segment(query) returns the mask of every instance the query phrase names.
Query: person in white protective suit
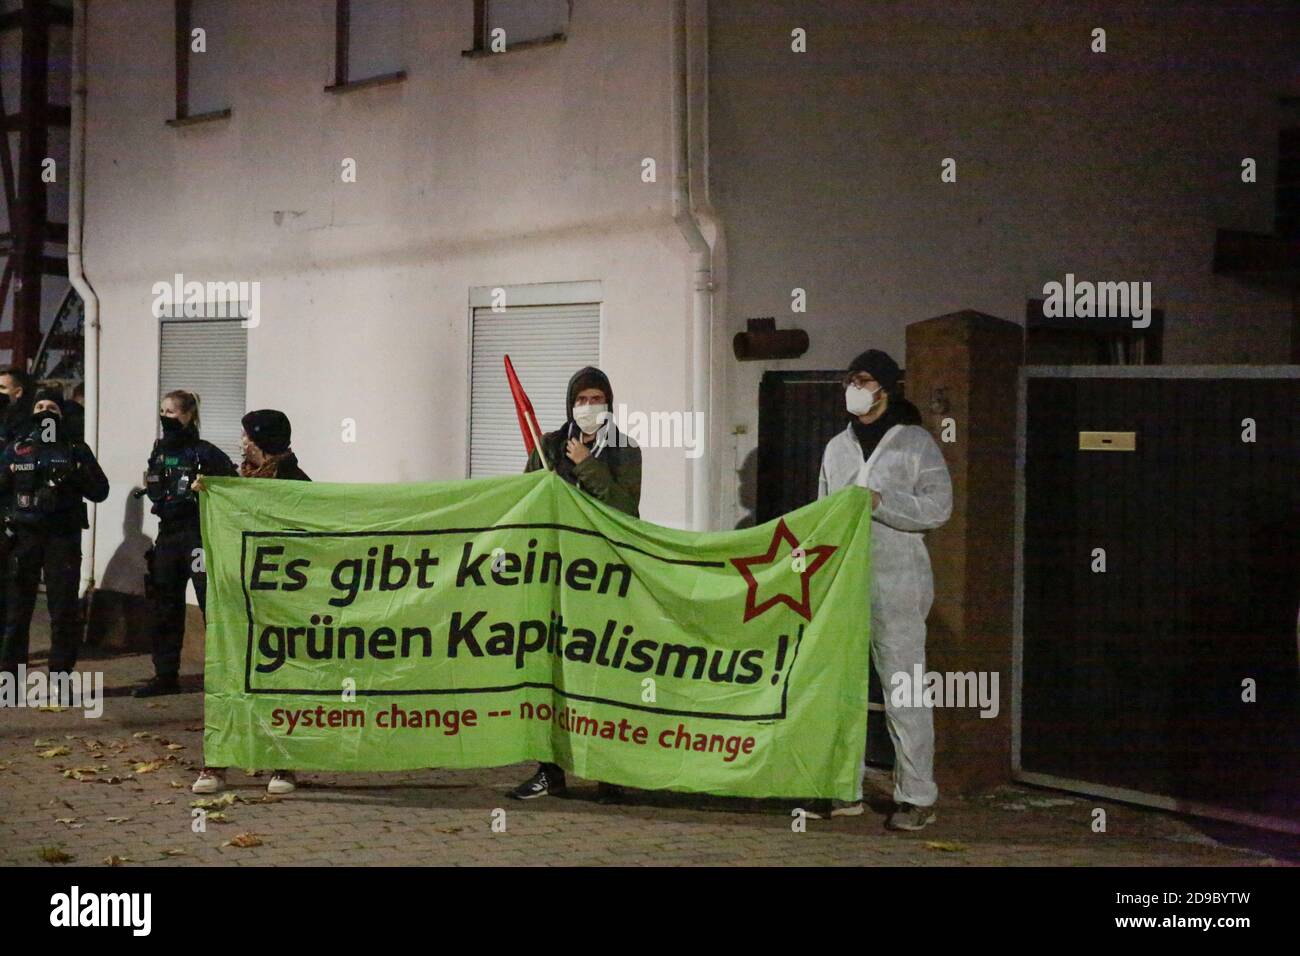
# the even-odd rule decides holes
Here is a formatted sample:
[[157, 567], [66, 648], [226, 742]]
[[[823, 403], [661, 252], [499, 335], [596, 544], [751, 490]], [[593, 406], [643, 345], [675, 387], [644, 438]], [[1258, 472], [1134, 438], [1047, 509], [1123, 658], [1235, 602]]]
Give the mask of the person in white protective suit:
[[[933, 821], [938, 792], [933, 777], [934, 737], [932, 709], [922, 706], [896, 706], [893, 701], [894, 675], [902, 673], [911, 681], [916, 668], [925, 673], [926, 619], [934, 597], [931, 565], [922, 533], [945, 524], [951, 514], [952, 494], [949, 472], [936, 442], [922, 425], [919, 411], [900, 394], [901, 368], [883, 351], [870, 350], [854, 358], [845, 381], [846, 412], [852, 417], [847, 427], [826, 445], [819, 481], [819, 498], [855, 483], [872, 491], [871, 655], [884, 692], [887, 728], [895, 749], [894, 809], [886, 825], [895, 830], [919, 830]], [[856, 803], [832, 802], [831, 816], [862, 814], [861, 783]]]

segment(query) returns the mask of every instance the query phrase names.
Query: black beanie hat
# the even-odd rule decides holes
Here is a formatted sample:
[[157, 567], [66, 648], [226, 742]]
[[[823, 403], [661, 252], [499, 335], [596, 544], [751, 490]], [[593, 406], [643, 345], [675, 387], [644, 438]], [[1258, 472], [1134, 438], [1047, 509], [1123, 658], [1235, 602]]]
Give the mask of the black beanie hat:
[[241, 420], [244, 431], [263, 453], [270, 455], [280, 454], [288, 450], [291, 440], [291, 426], [288, 418], [281, 411], [270, 409], [262, 409], [247, 413]]
[[58, 406], [60, 418], [62, 416], [64, 399], [61, 391], [54, 389], [44, 388], [37, 391], [33, 400], [33, 406], [42, 401], [52, 401]]
[[902, 376], [902, 370], [892, 357], [880, 350], [870, 349], [857, 356], [849, 366], [849, 373], [868, 372], [886, 392], [894, 392], [898, 383]]

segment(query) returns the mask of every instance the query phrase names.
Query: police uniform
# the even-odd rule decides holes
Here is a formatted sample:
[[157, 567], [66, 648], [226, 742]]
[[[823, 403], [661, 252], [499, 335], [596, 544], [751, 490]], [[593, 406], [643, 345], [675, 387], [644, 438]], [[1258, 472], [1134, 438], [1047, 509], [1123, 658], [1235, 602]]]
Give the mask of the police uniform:
[[155, 443], [149, 459], [146, 477], [146, 493], [153, 503], [151, 510], [159, 519], [159, 528], [150, 563], [153, 614], [152, 647], [154, 668], [158, 679], [168, 683], [178, 676], [185, 626], [187, 582], [192, 580], [200, 610], [205, 612], [206, 578], [201, 560], [202, 543], [197, 496], [192, 487], [198, 476], [233, 476], [236, 472], [230, 458], [214, 445], [199, 438], [197, 429], [193, 425], [181, 427], [174, 435], [166, 434]]
[[103, 502], [109, 493], [109, 484], [93, 453], [83, 442], [65, 439], [58, 431], [61, 422], [53, 411], [34, 414], [29, 433], [10, 444], [0, 456], [0, 489], [11, 495], [6, 531], [11, 540], [7, 579], [7, 616], [0, 656], [0, 670], [11, 670], [27, 662], [30, 622], [43, 572], [51, 621], [50, 673], [71, 671], [76, 666], [81, 634], [81, 608], [79, 598], [82, 530], [89, 526], [85, 501]]

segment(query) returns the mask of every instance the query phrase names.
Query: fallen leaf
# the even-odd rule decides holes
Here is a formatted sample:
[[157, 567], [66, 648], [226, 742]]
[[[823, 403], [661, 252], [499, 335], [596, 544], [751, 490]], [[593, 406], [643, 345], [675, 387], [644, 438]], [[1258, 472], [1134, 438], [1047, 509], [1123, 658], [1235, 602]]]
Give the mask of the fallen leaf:
[[69, 748], [65, 746], [55, 746], [38, 754], [38, 757], [46, 759], [69, 755], [71, 752]]
[[456, 826], [452, 827], [439, 827], [433, 828], [438, 832], [450, 834], [460, 832], [464, 829], [463, 827]]
[[123, 778], [115, 775], [104, 777], [96, 777], [93, 782], [115, 785], [123, 782]]
[[140, 731], [132, 734], [133, 737], [137, 739], [152, 739], [155, 735], [146, 731]]
[[203, 809], [222, 808], [226, 808], [232, 806], [239, 798], [237, 794], [232, 791], [228, 791], [219, 796], [212, 798], [203, 798], [191, 801], [191, 807]]
[[192, 732], [203, 732], [205, 728], [201, 725], [197, 725], [184, 728], [186, 730]]
[[166, 744], [166, 750], [176, 751], [184, 749], [183, 745], [175, 743], [170, 743]]
[[72, 824], [77, 822], [77, 818], [73, 817], [65, 817], [63, 818], [56, 818], [55, 821], [57, 823], [68, 824]]
[[110, 816], [105, 818], [108, 823], [118, 824], [126, 822], [134, 819], [130, 817], [116, 816]]
[[49, 712], [60, 713], [70, 708], [56, 705], [44, 705], [36, 708], [37, 712]]
[[184, 856], [186, 855], [186, 850], [174, 848], [172, 849], [166, 849], [162, 851], [163, 856], [169, 857]]
[[958, 842], [936, 841], [927, 841], [925, 844], [926, 848], [943, 852], [963, 852], [968, 848], [963, 844]]
[[160, 709], [164, 707], [163, 703], [157, 702], [150, 702], [146, 704], [146, 708], [153, 709]]
[[33, 746], [39, 748], [52, 746], [55, 741], [37, 738], [33, 742]]
[[230, 821], [225, 813], [221, 811], [215, 811], [208, 813], [206, 818], [208, 822], [219, 823], [228, 823]]
[[243, 833], [234, 837], [233, 839], [222, 844], [222, 846], [232, 846], [240, 848], [250, 848], [262, 846], [263, 842], [260, 837], [252, 833]]
[[129, 858], [114, 855], [110, 855], [103, 860], [103, 864], [110, 867], [119, 866], [133, 861]]
[[154, 760], [145, 762], [135, 763], [133, 767], [135, 773], [140, 774], [155, 772], [164, 765], [164, 761], [160, 760]]
[[181, 789], [185, 786], [182, 782], [175, 780], [169, 780], [169, 786], [174, 789]]
[[39, 851], [39, 858], [43, 861], [49, 863], [59, 864], [72, 862], [76, 857], [67, 853], [59, 847], [42, 847]]
[[162, 798], [151, 801], [151, 805], [157, 806], [162, 805], [169, 805], [174, 803], [174, 801], [170, 799]]

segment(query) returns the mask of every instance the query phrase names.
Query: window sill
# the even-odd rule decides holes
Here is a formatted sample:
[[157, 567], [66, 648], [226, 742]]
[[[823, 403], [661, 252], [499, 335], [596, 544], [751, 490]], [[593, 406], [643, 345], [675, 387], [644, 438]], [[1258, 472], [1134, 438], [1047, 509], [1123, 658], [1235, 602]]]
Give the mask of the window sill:
[[176, 118], [166, 119], [165, 124], [171, 127], [178, 128], [201, 124], [230, 118], [233, 111], [229, 108], [218, 110]]
[[403, 69], [395, 72], [381, 74], [358, 80], [352, 80], [342, 83], [337, 83], [326, 86], [323, 91], [335, 94], [340, 94], [362, 89], [395, 84], [405, 81], [407, 74]]
[[507, 53], [563, 43], [567, 39], [565, 34], [556, 34], [549, 37], [540, 38], [507, 45], [505, 50], [498, 52], [480, 47], [462, 51], [462, 56], [470, 58], [487, 58]]

